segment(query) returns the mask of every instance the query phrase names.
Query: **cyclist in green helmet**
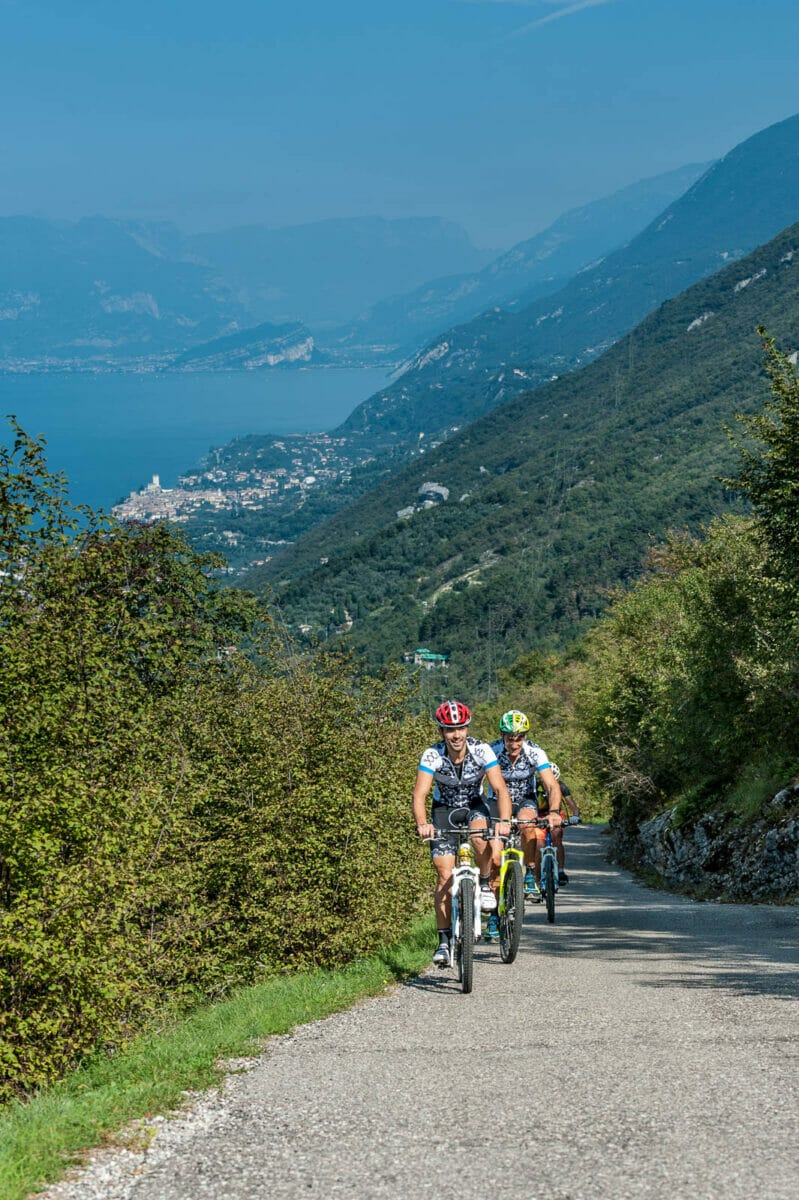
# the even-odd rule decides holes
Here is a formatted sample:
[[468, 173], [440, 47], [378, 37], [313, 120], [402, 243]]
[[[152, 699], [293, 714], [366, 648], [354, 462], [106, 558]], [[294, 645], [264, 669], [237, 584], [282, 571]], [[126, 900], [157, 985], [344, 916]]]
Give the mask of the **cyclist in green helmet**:
[[557, 847], [562, 841], [561, 792], [546, 752], [536, 743], [528, 740], [530, 725], [527, 715], [519, 710], [510, 710], [502, 715], [499, 722], [501, 738], [491, 744], [513, 804], [513, 813], [520, 821], [520, 831], [526, 866], [525, 883], [525, 896], [540, 900], [540, 848], [545, 839], [545, 830], [521, 823], [535, 820], [539, 815], [539, 796], [536, 784], [537, 776], [541, 780], [547, 800], [546, 812], [540, 814], [548, 816], [552, 841]]

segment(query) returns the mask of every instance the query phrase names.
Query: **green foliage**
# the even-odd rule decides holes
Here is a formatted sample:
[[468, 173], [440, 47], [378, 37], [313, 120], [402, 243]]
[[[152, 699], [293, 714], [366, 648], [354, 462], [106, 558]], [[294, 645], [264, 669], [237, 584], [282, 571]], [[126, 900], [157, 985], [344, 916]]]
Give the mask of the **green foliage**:
[[298, 656], [279, 625], [251, 596], [218, 588], [212, 579], [219, 560], [192, 552], [180, 534], [165, 526], [82, 523], [66, 504], [62, 479], [48, 474], [41, 448], [17, 429], [14, 447], [0, 455], [2, 550], [0, 579], [0, 1096], [40, 1086], [97, 1048], [117, 1044], [153, 1019], [261, 976], [306, 966], [335, 966], [392, 939], [416, 910], [427, 881], [425, 858], [411, 832], [407, 796], [422, 735], [406, 717], [406, 697], [397, 678], [361, 679], [347, 660], [328, 654]]
[[497, 728], [499, 716], [510, 707], [519, 708], [528, 715], [531, 725], [530, 737], [544, 748], [552, 761], [557, 763], [584, 820], [606, 820], [610, 814], [610, 803], [595, 773], [578, 709], [580, 697], [588, 684], [588, 663], [580, 643], [565, 654], [547, 654], [534, 650], [522, 656], [509, 668], [499, 672], [499, 694], [497, 700], [477, 705], [476, 714], [481, 729], [490, 731], [490, 741], [498, 737]]
[[780, 569], [795, 580], [799, 580], [799, 378], [789, 356], [779, 351], [773, 338], [768, 337], [762, 325], [757, 329], [763, 340], [767, 371], [771, 385], [771, 398], [766, 401], [762, 412], [739, 414], [737, 418], [754, 440], [754, 447], [739, 446], [742, 463], [739, 479], [733, 481], [750, 499], [766, 535], [772, 556]]
[[711, 524], [703, 540], [677, 536], [650, 556], [648, 574], [615, 602], [608, 616], [588, 635], [589, 680], [580, 702], [594, 769], [613, 797], [617, 819], [635, 823], [679, 798], [682, 819], [695, 815], [732, 790], [746, 764], [776, 752], [795, 762], [799, 753], [799, 724], [795, 718], [799, 653], [799, 624], [787, 605], [785, 592], [769, 567], [763, 530], [755, 520], [729, 517]]

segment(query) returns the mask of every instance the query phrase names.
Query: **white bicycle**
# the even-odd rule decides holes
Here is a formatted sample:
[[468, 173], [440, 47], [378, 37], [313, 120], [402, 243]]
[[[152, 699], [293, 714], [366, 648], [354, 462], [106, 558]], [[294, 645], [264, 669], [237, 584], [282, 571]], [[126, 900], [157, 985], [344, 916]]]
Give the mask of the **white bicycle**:
[[[479, 871], [475, 864], [471, 838], [474, 832], [466, 828], [453, 827], [445, 829], [435, 828], [435, 838], [455, 836], [459, 842], [450, 884], [451, 908], [450, 945], [452, 962], [456, 969], [462, 992], [471, 993], [473, 984], [473, 959], [474, 943], [482, 936], [479, 878]], [[450, 820], [457, 823], [461, 813], [457, 810], [451, 814]], [[468, 811], [463, 809], [464, 827], [468, 817]]]

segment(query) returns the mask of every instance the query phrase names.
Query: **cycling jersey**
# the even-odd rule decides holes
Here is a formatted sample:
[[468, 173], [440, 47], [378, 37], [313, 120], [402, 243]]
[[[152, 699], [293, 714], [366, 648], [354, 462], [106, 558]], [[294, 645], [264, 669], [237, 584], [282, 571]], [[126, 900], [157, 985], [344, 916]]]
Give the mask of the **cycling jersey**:
[[468, 736], [464, 761], [456, 765], [448, 757], [445, 742], [440, 742], [425, 750], [421, 757], [419, 770], [432, 775], [434, 780], [434, 802], [450, 808], [471, 806], [481, 800], [482, 781], [486, 771], [497, 764], [497, 758], [492, 747], [487, 743]]
[[538, 744], [525, 740], [522, 744], [516, 762], [512, 763], [502, 738], [491, 744], [491, 749], [495, 753], [500, 770], [510, 793], [515, 812], [517, 806], [538, 807], [536, 792], [536, 772], [547, 768], [551, 765], [544, 750]]

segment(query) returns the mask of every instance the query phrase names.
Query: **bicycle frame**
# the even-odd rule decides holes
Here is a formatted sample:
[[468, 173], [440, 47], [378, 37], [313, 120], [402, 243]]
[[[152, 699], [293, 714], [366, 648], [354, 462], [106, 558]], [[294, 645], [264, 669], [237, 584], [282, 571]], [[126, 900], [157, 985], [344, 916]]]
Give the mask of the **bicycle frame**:
[[464, 831], [459, 837], [459, 843], [455, 866], [451, 878], [450, 893], [452, 906], [451, 933], [453, 946], [460, 935], [459, 888], [461, 880], [466, 876], [471, 876], [474, 882], [474, 936], [476, 941], [482, 936], [480, 897], [480, 877], [479, 870], [474, 863], [474, 854], [470, 839], [471, 833]]
[[525, 869], [524, 854], [520, 847], [515, 817], [512, 824], [512, 831], [510, 836], [503, 844], [500, 867], [499, 882], [499, 915], [504, 916], [506, 911], [505, 906], [505, 892], [504, 883], [506, 874], [513, 859], [518, 859], [524, 874]]
[[550, 862], [553, 874], [554, 888], [557, 893], [559, 879], [557, 857], [556, 849], [551, 840], [551, 830], [547, 827], [545, 837], [545, 842], [541, 852], [541, 879], [544, 879], [546, 864]]

